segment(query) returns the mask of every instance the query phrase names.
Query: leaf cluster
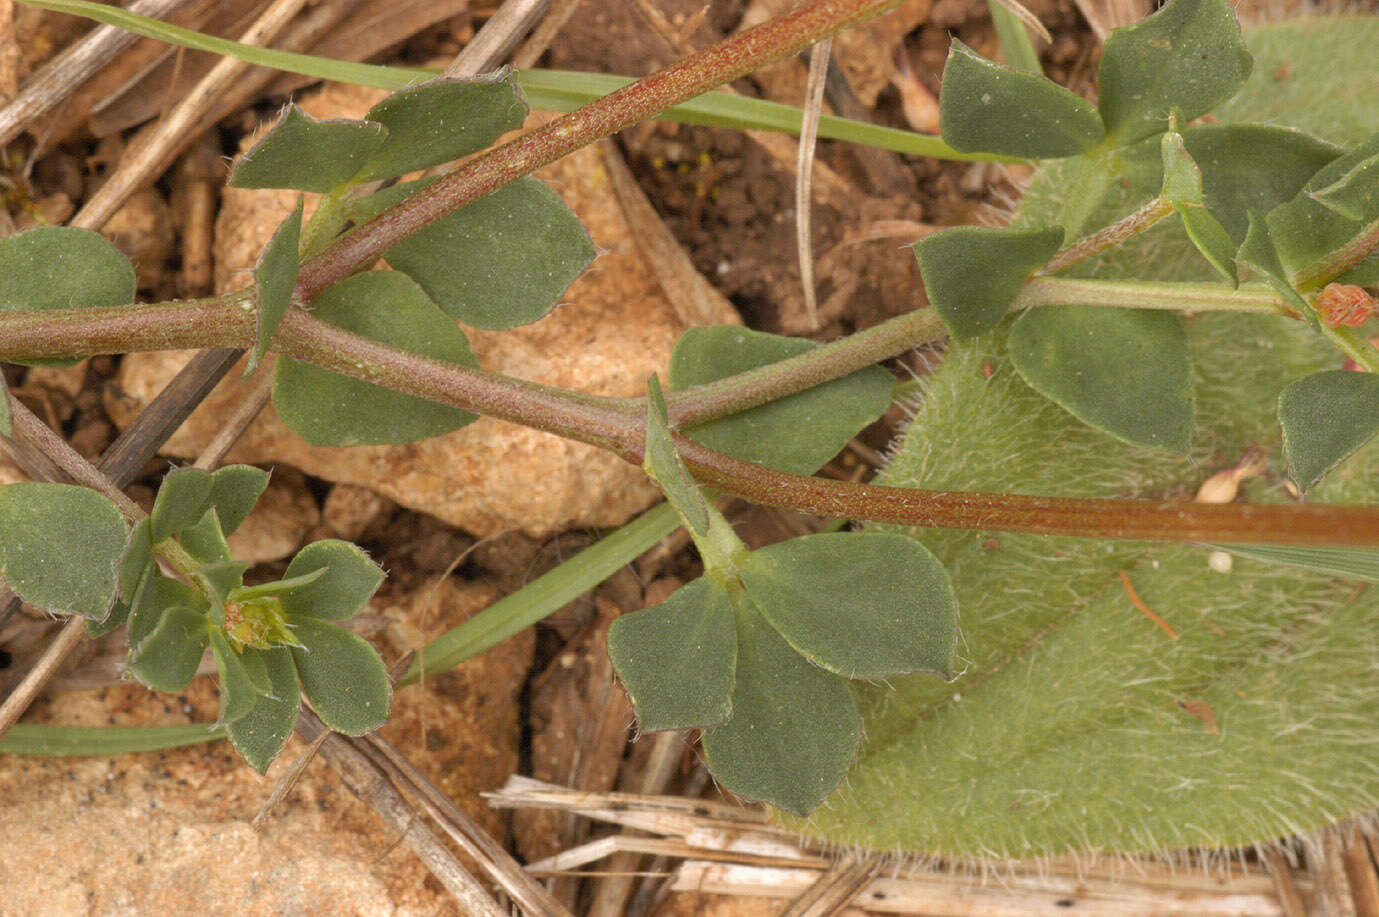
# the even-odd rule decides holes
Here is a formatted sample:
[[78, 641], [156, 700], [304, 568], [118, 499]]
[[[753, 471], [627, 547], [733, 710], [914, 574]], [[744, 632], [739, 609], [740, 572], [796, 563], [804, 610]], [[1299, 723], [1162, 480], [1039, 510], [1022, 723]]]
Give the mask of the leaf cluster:
[[[609, 632], [609, 651], [645, 730], [701, 728], [709, 770], [727, 789], [802, 814], [812, 810], [839, 782], [852, 763], [861, 736], [858, 710], [849, 682], [923, 670], [949, 677], [956, 634], [956, 606], [946, 572], [927, 550], [904, 536], [876, 533], [829, 533], [800, 537], [752, 551], [739, 540], [722, 514], [704, 497], [678, 454], [657, 380], [650, 389], [645, 467], [680, 515], [704, 559], [705, 575], [685, 585], [661, 604], [618, 619]], [[734, 456], [785, 469], [813, 472], [888, 404], [891, 386], [888, 374], [873, 368], [742, 414], [686, 431], [690, 437]], [[677, 346], [671, 362], [671, 387], [702, 383], [796, 354], [810, 343], [736, 328], [713, 328], [686, 335]]]
[[[1224, 0], [1174, 0], [1145, 21], [1112, 32], [1103, 51], [1095, 106], [1034, 72], [996, 65], [955, 41], [945, 71], [941, 101], [943, 136], [954, 148], [1041, 159], [1064, 158], [1084, 193], [1069, 198], [1057, 223], [999, 228], [958, 227], [926, 237], [914, 246], [928, 297], [956, 340], [969, 341], [1002, 325], [1030, 275], [1064, 269], [1114, 247], [1165, 216], [1174, 215], [1192, 247], [1221, 279], [1235, 288], [1244, 270], [1273, 288], [1290, 311], [1367, 369], [1379, 370], [1379, 354], [1351, 328], [1373, 313], [1362, 305], [1340, 315], [1325, 305], [1340, 295], [1329, 283], [1363, 284], [1375, 280], [1364, 256], [1379, 244], [1379, 134], [1348, 152], [1297, 129], [1250, 123], [1187, 123], [1231, 98], [1245, 82], [1253, 67], [1232, 9]], [[1024, 382], [1083, 421], [1129, 444], [1186, 451], [1196, 422], [1192, 370], [1181, 314], [1124, 307], [1052, 304], [1026, 310], [1009, 323], [1009, 357]], [[1311, 375], [1283, 391], [1277, 411], [1292, 477], [1304, 490], [1379, 431], [1368, 379], [1338, 371]], [[1117, 181], [1150, 198], [1138, 210], [1100, 232], [1076, 239], [1093, 204]]]

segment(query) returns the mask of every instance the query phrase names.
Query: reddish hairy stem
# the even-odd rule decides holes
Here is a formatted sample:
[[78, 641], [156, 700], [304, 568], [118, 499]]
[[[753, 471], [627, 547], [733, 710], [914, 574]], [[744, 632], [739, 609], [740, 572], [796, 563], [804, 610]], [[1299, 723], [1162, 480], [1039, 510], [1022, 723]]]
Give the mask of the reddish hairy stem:
[[610, 135], [782, 57], [800, 51], [821, 38], [897, 7], [902, 0], [818, 0], [736, 35], [472, 159], [439, 180], [348, 233], [302, 266], [293, 298], [305, 303], [338, 281], [372, 264], [387, 248], [454, 211], [594, 141]]
[[[756, 502], [832, 517], [910, 525], [1129, 539], [1364, 546], [1379, 545], [1379, 507], [1227, 504], [1067, 498], [998, 494], [930, 491], [847, 483], [784, 473], [731, 458], [677, 435], [677, 446], [700, 480]], [[630, 462], [641, 463], [644, 440], [643, 418], [634, 403], [577, 394], [410, 354], [317, 321], [299, 309], [290, 309], [283, 323], [274, 348], [281, 354], [409, 394], [551, 432], [611, 450]], [[233, 299], [115, 309], [0, 313], [0, 355], [16, 358], [56, 357], [122, 351], [133, 339], [139, 347], [249, 346], [255, 335], [254, 315]], [[891, 331], [879, 337], [888, 346], [896, 344]]]
[[915, 526], [1138, 540], [1191, 542], [1379, 546], [1379, 507], [1334, 505], [1209, 504], [1192, 502], [1050, 497], [1013, 494], [935, 491], [861, 484], [776, 472], [714, 452], [688, 439], [677, 437], [676, 446], [697, 479], [754, 502], [830, 517]]

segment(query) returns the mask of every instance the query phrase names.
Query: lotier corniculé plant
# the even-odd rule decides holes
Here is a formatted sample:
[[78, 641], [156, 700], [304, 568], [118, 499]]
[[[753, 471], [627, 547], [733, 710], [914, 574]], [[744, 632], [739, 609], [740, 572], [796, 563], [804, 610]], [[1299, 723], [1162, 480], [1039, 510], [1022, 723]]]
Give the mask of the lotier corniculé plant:
[[[311, 444], [400, 443], [453, 430], [483, 412], [599, 445], [641, 464], [666, 494], [670, 509], [581, 555], [585, 588], [678, 520], [698, 547], [706, 572], [659, 605], [618, 620], [609, 647], [645, 730], [701, 727], [708, 766], [726, 788], [795, 814], [800, 831], [860, 846], [982, 857], [1253, 843], [1372, 806], [1372, 673], [1379, 651], [1366, 623], [1374, 604], [1352, 584], [1377, 577], [1378, 511], [1369, 443], [1379, 426], [1379, 355], [1358, 329], [1372, 315], [1379, 235], [1379, 98], [1363, 83], [1334, 104], [1321, 76], [1359, 73], [1379, 28], [1371, 18], [1257, 30], [1253, 55], [1223, 0], [1178, 0], [1106, 41], [1095, 106], [1028, 69], [997, 66], [955, 42], [943, 80], [943, 139], [956, 156], [1047, 160], [1009, 227], [947, 229], [915, 244], [930, 308], [824, 346], [733, 328], [694, 329], [675, 346], [665, 396], [654, 378], [646, 401], [606, 399], [546, 388], [478, 370], [457, 322], [498, 330], [541, 318], [594, 255], [586, 234], [556, 196], [527, 174], [542, 163], [893, 4], [820, 0], [500, 147], [479, 153], [526, 112], [508, 76], [417, 84], [387, 98], [357, 122], [318, 122], [292, 108], [232, 172], [231, 184], [321, 193], [311, 221], [298, 208], [268, 244], [251, 289], [205, 301], [134, 306], [129, 264], [97, 236], [74, 229], [40, 229], [0, 242], [0, 356], [30, 361], [169, 347], [230, 346], [278, 354], [273, 396], [284, 422]], [[0, 574], [30, 602], [87, 617], [94, 633], [130, 622], [132, 673], [162, 691], [185, 685], [208, 644], [222, 676], [222, 722], [249, 762], [262, 769], [283, 747], [302, 691], [334, 729], [363, 733], [385, 719], [390, 689], [378, 657], [337, 625], [366, 602], [381, 575], [355, 547], [329, 542], [307, 546], [277, 584], [248, 587], [223, 542], [263, 488], [261, 471], [171, 472], [147, 521], [113, 498], [65, 485], [15, 485], [0, 494]], [[953, 342], [882, 484], [854, 485], [808, 477], [890, 404], [897, 384], [873, 364], [948, 332]], [[702, 484], [778, 506], [893, 527], [807, 536], [749, 552], [700, 490]], [[1248, 487], [1249, 503], [1209, 504], [1183, 499], [1210, 470], [1281, 439], [1283, 466], [1307, 502], [1289, 500], [1279, 474]], [[460, 661], [540, 616], [496, 607], [422, 654], [427, 672]], [[370, 184], [477, 154], [445, 175], [370, 192]], [[1208, 550], [1237, 555], [1228, 575], [1207, 568]], [[1288, 757], [1324, 758], [1301, 779]]]

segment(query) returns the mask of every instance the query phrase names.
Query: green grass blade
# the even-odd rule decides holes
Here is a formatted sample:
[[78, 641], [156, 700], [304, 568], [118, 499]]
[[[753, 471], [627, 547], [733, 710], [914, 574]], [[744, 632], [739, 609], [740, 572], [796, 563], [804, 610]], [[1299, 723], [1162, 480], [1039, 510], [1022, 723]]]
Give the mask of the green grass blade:
[[679, 527], [680, 521], [673, 508], [663, 503], [613, 532], [595, 544], [426, 645], [398, 685], [410, 684], [419, 680], [423, 660], [426, 675], [433, 675], [450, 668], [502, 642], [548, 616], [594, 587]]
[[997, 0], [988, 0], [988, 6], [1006, 65], [1038, 74], [1043, 73], [1038, 54], [1026, 28], [1019, 18]]
[[[80, 16], [183, 47], [215, 53], [259, 65], [323, 79], [395, 91], [437, 75], [435, 71], [365, 64], [247, 45], [198, 32], [88, 0], [20, 0], [30, 6]], [[664, 110], [657, 119], [704, 126], [767, 130], [798, 134], [803, 112], [795, 107], [718, 92], [709, 92], [685, 103]], [[819, 137], [842, 140], [907, 154], [962, 161], [1010, 161], [990, 154], [963, 154], [951, 149], [937, 137], [825, 115], [820, 120]], [[531, 70], [518, 73], [518, 80], [534, 108], [569, 112], [634, 81], [631, 77], [576, 72]]]
[[101, 756], [162, 750], [218, 740], [225, 737], [225, 733], [208, 724], [132, 727], [85, 727], [40, 725], [20, 723], [12, 726], [0, 740], [0, 754], [14, 754], [38, 756]]
[[1347, 578], [1379, 583], [1379, 552], [1374, 549], [1319, 546], [1255, 545], [1214, 545], [1214, 547], [1242, 557], [1273, 563], [1301, 567]]

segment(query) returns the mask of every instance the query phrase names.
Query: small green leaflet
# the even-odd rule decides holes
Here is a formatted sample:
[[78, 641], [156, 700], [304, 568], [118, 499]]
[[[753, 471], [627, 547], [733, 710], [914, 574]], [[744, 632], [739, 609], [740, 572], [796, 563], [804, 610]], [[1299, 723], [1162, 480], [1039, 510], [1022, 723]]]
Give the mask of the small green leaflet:
[[386, 138], [353, 180], [359, 182], [386, 179], [449, 162], [490, 146], [503, 133], [520, 128], [529, 110], [508, 69], [469, 79], [439, 79], [405, 88], [383, 99], [365, 115], [365, 122], [384, 125]]
[[268, 766], [282, 750], [293, 732], [300, 708], [301, 687], [290, 650], [285, 647], [277, 647], [262, 653], [271, 688], [268, 693], [258, 696], [255, 705], [249, 713], [228, 724], [227, 731], [232, 743], [249, 764], [261, 773], [266, 773]]
[[165, 476], [150, 514], [151, 540], [154, 545], [176, 535], [197, 522], [204, 516], [209, 506], [212, 489], [211, 473], [201, 468], [173, 468]]
[[657, 376], [653, 374], [648, 383], [648, 407], [646, 441], [643, 468], [662, 490], [680, 515], [693, 535], [702, 537], [708, 534], [710, 522], [709, 510], [697, 484], [689, 473], [674, 445], [667, 423], [667, 409]]
[[1014, 366], [1027, 383], [1083, 421], [1130, 444], [1184, 451], [1188, 448], [1195, 416], [1190, 359], [1180, 316], [1148, 310], [1094, 307], [1049, 306], [1025, 311], [1010, 329], [1009, 352]]
[[948, 229], [928, 236], [913, 245], [928, 298], [956, 341], [970, 339], [993, 329], [1005, 315], [1020, 288], [1035, 270], [1047, 263], [1063, 242], [1063, 229], [1056, 227], [1033, 229], [995, 229], [967, 226]]
[[119, 568], [129, 531], [122, 515], [111, 500], [83, 486], [45, 483], [15, 483], [0, 487], [0, 576], [25, 601], [55, 614], [78, 615], [99, 622], [105, 620], [116, 598]]
[[1179, 217], [1188, 236], [1198, 250], [1219, 273], [1234, 286], [1238, 283], [1234, 263], [1235, 245], [1226, 231], [1216, 219], [1205, 207], [1201, 172], [1187, 150], [1182, 135], [1175, 130], [1168, 130], [1162, 137], [1161, 150], [1164, 179], [1161, 197], [1171, 203]]
[[1379, 376], [1370, 373], [1335, 370], [1313, 374], [1288, 385], [1279, 396], [1278, 412], [1283, 431], [1284, 450], [1292, 479], [1304, 490], [1310, 488], [1329, 471], [1371, 439], [1379, 429]]
[[258, 302], [256, 343], [246, 362], [246, 376], [257, 369], [268, 349], [290, 304], [298, 273], [299, 264], [298, 257], [303, 211], [303, 201], [300, 197], [293, 212], [279, 227], [266, 247], [255, 269], [255, 278]]
[[1379, 204], [1379, 152], [1358, 163], [1347, 173], [1331, 184], [1311, 192], [1311, 196], [1323, 205], [1352, 220], [1368, 221]]
[[[248, 714], [256, 704], [261, 688], [267, 691], [266, 674], [261, 662], [251, 655], [260, 651], [247, 649], [244, 654], [237, 653], [230, 645], [219, 628], [209, 628], [209, 642], [216, 662], [220, 684], [220, 722], [231, 723]], [[250, 659], [255, 659], [264, 682], [260, 685], [250, 668]]]
[[302, 646], [290, 649], [304, 691], [313, 708], [327, 726], [336, 731], [351, 735], [361, 735], [378, 728], [387, 721], [391, 696], [391, 685], [382, 661], [375, 650], [362, 638], [337, 625], [312, 618], [295, 618], [292, 624]]
[[704, 731], [703, 747], [711, 772], [726, 789], [750, 798], [762, 800], [802, 816], [815, 808], [839, 784], [854, 759], [861, 732], [857, 707], [846, 679], [825, 671], [802, 657], [757, 613], [738, 614], [738, 654], [731, 716], [726, 723]]
[[849, 678], [874, 679], [926, 670], [950, 677], [956, 640], [957, 604], [946, 571], [933, 555], [912, 538], [890, 533], [826, 533], [790, 539], [752, 552], [741, 565], [740, 575], [749, 599], [795, 650], [824, 669]]
[[[888, 408], [894, 386], [893, 376], [879, 366], [869, 368], [729, 417], [686, 429], [684, 435], [713, 449], [740, 459], [799, 474], [812, 474], [836, 455], [864, 427], [878, 418]], [[676, 392], [815, 350], [818, 345], [812, 341], [769, 334], [737, 326], [692, 327], [676, 342], [669, 365], [669, 388]]]
[[[312, 445], [327, 446], [403, 443], [451, 432], [478, 419], [474, 414], [393, 391], [284, 357], [278, 361], [274, 384], [273, 402], [286, 425]], [[392, 271], [373, 271], [348, 277], [313, 300], [313, 317], [370, 339], [428, 357], [465, 366], [477, 365], [466, 337], [406, 275]]]
[[211, 505], [215, 508], [222, 531], [226, 536], [233, 534], [246, 519], [269, 483], [269, 473], [253, 466], [236, 464], [223, 466], [212, 474]]
[[1136, 24], [1113, 30], [1104, 44], [1098, 80], [1099, 110], [1109, 139], [1119, 145], [1132, 143], [1166, 128], [1169, 112], [1177, 111], [1180, 122], [1198, 117], [1233, 95], [1248, 78], [1252, 65], [1232, 5], [1224, 0], [1171, 0], [1162, 9]]
[[294, 189], [316, 193], [325, 193], [353, 178], [384, 142], [388, 131], [382, 124], [345, 120], [318, 120], [303, 112], [296, 105], [289, 105], [277, 124], [239, 160], [231, 172], [228, 183], [232, 187], [251, 189]]
[[508, 72], [467, 80], [443, 79], [416, 85], [392, 94], [373, 107], [362, 120], [316, 120], [291, 104], [277, 123], [235, 166], [228, 184], [243, 188], [288, 188], [323, 194], [343, 185], [390, 178], [444, 163], [487, 147], [504, 132], [520, 127], [528, 109]]
[[[445, 313], [457, 320], [479, 328], [505, 330], [536, 321], [550, 312], [572, 282], [591, 264], [596, 252], [587, 231], [563, 200], [544, 183], [528, 175], [440, 219], [388, 249], [384, 256], [389, 265], [413, 278]], [[431, 183], [428, 179], [387, 188], [354, 204], [356, 220], [372, 217]]]
[[725, 589], [706, 577], [697, 578], [658, 605], [623, 616], [612, 623], [608, 637], [608, 651], [635, 707], [641, 730], [646, 731], [712, 726], [725, 721], [731, 713], [737, 643], [733, 605]]
[[178, 606], [166, 609], [152, 632], [132, 649], [128, 668], [142, 683], [156, 690], [172, 694], [185, 689], [195, 674], [210, 638], [211, 629], [208, 625], [205, 614], [190, 608]]
[[346, 620], [359, 613], [384, 579], [384, 572], [356, 545], [335, 539], [327, 539], [308, 544], [292, 560], [284, 574], [284, 579], [296, 579], [320, 572], [319, 576], [282, 591], [281, 598], [285, 612], [295, 617], [306, 617], [328, 621]]
[[1092, 104], [1039, 74], [1003, 66], [983, 59], [957, 39], [953, 39], [943, 76], [940, 103], [941, 130], [944, 141], [961, 152], [982, 152], [1036, 159], [1073, 156], [1101, 143], [1104, 133], [1100, 116]]

